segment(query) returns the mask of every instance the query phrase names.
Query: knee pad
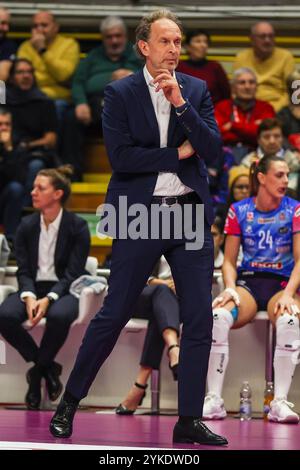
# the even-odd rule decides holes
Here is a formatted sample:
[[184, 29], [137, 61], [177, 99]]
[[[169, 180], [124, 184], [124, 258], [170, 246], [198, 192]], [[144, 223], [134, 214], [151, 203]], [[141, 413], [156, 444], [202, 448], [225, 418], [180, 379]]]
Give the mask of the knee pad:
[[222, 345], [228, 344], [228, 337], [229, 331], [232, 326], [234, 322], [234, 319], [232, 315], [228, 310], [223, 307], [213, 309], [213, 345], [217, 346]]
[[298, 350], [300, 345], [300, 341], [299, 320], [297, 316], [291, 315], [286, 313], [279, 316], [276, 322], [276, 347], [282, 350], [290, 351], [294, 351]]

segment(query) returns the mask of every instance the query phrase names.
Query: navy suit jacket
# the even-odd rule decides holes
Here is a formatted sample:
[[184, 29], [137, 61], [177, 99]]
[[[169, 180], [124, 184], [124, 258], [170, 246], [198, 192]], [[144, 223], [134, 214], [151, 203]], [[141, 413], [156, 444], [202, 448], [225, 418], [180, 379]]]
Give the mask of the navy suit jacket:
[[[139, 203], [149, 205], [153, 194], [159, 172], [171, 172], [176, 173], [182, 182], [195, 191], [200, 197], [205, 206], [205, 215], [209, 224], [213, 223], [214, 217], [208, 183], [208, 174], [206, 166], [216, 166], [221, 154], [221, 138], [214, 117], [213, 107], [206, 83], [196, 78], [180, 73], [176, 73], [177, 80], [181, 88], [182, 96], [190, 102], [191, 106], [180, 116], [176, 116], [175, 109], [172, 105], [168, 131], [168, 146], [160, 149], [160, 138], [158, 125], [147, 84], [142, 69], [134, 74], [121, 80], [113, 82], [106, 87], [105, 92], [103, 116], [103, 134], [113, 172], [108, 188], [106, 202], [112, 204], [118, 211], [118, 198], [122, 195], [127, 196], [128, 205]], [[177, 149], [188, 138], [195, 151], [195, 155], [185, 160], [179, 160]]]
[[[59, 229], [54, 257], [55, 270], [58, 280], [50, 290], [56, 293], [60, 296], [68, 294], [71, 283], [77, 278], [86, 273], [85, 266], [89, 251], [90, 245], [90, 235], [86, 221], [74, 214], [63, 209], [63, 213]], [[26, 291], [30, 291], [36, 293], [35, 283], [38, 266], [38, 257], [40, 230], [40, 213], [35, 213], [22, 219], [16, 234], [15, 245], [16, 257], [18, 268], [17, 275], [20, 293]]]

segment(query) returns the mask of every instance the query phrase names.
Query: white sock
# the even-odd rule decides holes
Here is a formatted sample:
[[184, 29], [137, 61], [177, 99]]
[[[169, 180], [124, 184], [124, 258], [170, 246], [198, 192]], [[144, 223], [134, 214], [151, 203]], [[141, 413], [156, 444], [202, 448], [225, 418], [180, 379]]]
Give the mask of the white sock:
[[214, 319], [213, 334], [213, 341], [211, 349], [209, 363], [207, 379], [208, 385], [208, 393], [214, 393], [221, 398], [224, 379], [229, 359], [229, 348], [228, 339], [229, 331], [233, 324], [234, 320], [230, 312], [222, 306], [213, 310]]
[[293, 351], [284, 350], [277, 347], [275, 348], [274, 363], [274, 398], [285, 398], [286, 400], [290, 388], [296, 365], [292, 360]]
[[225, 374], [229, 360], [229, 347], [227, 343], [227, 346], [222, 346], [222, 353], [219, 347], [212, 346], [210, 355], [208, 371], [207, 379], [208, 387], [208, 393], [214, 393], [221, 398]]

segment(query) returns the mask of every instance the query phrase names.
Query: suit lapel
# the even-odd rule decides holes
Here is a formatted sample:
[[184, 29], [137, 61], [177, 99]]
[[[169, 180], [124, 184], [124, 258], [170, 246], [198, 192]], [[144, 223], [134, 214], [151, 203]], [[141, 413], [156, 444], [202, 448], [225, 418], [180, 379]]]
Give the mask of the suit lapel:
[[[172, 146], [173, 139], [177, 126], [179, 126], [176, 115], [174, 106], [171, 106], [170, 121], [169, 120], [168, 135], [168, 146]], [[178, 74], [176, 74], [176, 78], [178, 82], [183, 96], [185, 96], [184, 93], [184, 87], [183, 82], [181, 78]]]
[[33, 247], [32, 256], [33, 254], [32, 264], [35, 268], [35, 272], [37, 272], [38, 266], [39, 243], [40, 231], [40, 217], [41, 217], [39, 213], [36, 214], [36, 219], [34, 222], [34, 226], [32, 231], [31, 232], [31, 242]]
[[58, 260], [62, 253], [64, 249], [65, 243], [67, 242], [68, 236], [67, 238], [68, 226], [68, 214], [64, 209], [58, 233], [56, 246], [55, 250], [54, 261], [55, 267], [57, 266]]
[[135, 74], [134, 90], [137, 96], [139, 101], [142, 105], [144, 111], [149, 125], [153, 132], [155, 136], [155, 141], [159, 147], [160, 140], [158, 124], [152, 102], [147, 83], [146, 83], [143, 72], [143, 68]]

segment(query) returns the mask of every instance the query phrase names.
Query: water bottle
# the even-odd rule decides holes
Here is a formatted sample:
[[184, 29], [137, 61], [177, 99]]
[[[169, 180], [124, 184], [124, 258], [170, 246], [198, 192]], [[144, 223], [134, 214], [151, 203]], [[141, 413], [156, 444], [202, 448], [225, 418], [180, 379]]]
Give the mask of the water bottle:
[[270, 410], [270, 402], [273, 400], [274, 396], [274, 389], [273, 382], [268, 382], [267, 381], [266, 386], [264, 393], [264, 400], [263, 413], [264, 421], [268, 421], [267, 418], [267, 416]]
[[243, 421], [247, 421], [251, 419], [252, 413], [252, 409], [251, 396], [252, 394], [250, 386], [248, 381], [244, 381], [241, 388], [240, 393], [240, 420]]

